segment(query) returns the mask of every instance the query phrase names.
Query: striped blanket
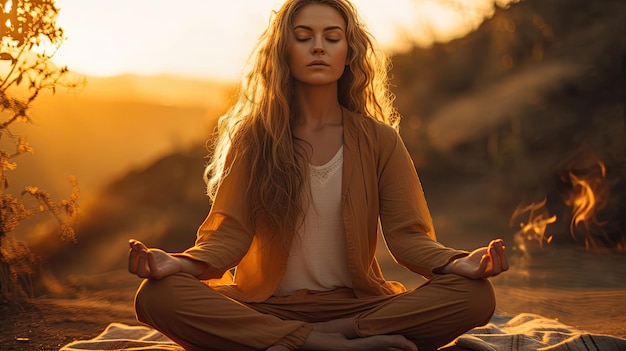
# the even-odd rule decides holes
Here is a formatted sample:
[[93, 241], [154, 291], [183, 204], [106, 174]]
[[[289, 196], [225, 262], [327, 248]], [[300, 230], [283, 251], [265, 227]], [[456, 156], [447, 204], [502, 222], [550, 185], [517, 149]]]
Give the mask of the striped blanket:
[[[626, 339], [605, 335], [587, 333], [561, 323], [553, 319], [546, 318], [535, 314], [524, 313], [514, 316], [495, 315], [489, 324], [473, 329], [456, 339], [453, 343], [441, 350], [514, 351], [626, 351]], [[158, 331], [142, 326], [131, 326], [119, 323], [111, 323], [100, 335], [92, 339], [75, 341], [63, 347], [60, 351], [130, 350], [177, 351], [184, 350]]]

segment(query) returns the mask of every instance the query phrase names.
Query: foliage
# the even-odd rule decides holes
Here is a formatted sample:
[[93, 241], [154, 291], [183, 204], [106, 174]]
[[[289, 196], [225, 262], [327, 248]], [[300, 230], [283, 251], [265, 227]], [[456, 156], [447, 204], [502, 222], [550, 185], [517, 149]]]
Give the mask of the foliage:
[[[39, 213], [46, 212], [52, 213], [60, 225], [62, 240], [75, 240], [75, 234], [68, 220], [76, 215], [79, 192], [75, 178], [70, 179], [74, 189], [68, 198], [60, 201], [53, 201], [49, 194], [35, 186], [25, 187], [19, 195], [9, 193], [9, 173], [17, 168], [16, 158], [27, 153], [35, 153], [25, 137], [11, 133], [11, 127], [19, 123], [31, 123], [29, 108], [42, 91], [50, 90], [54, 93], [57, 87], [74, 87], [84, 82], [70, 82], [67, 78], [69, 72], [66, 67], [58, 67], [52, 63], [51, 59], [64, 40], [62, 28], [57, 26], [56, 19], [59, 12], [54, 0], [0, 0], [0, 31], [2, 35], [0, 45], [0, 142], [0, 193], [0, 301], [15, 296], [20, 278], [31, 273], [35, 258], [25, 245], [7, 237], [22, 221]], [[32, 197], [37, 205], [29, 205], [22, 200], [25, 195]]]
[[[430, 48], [413, 47], [410, 51], [394, 56], [393, 84], [403, 89], [396, 91], [398, 109], [405, 116], [401, 131], [425, 181], [425, 174], [437, 179], [444, 175], [450, 175], [466, 184], [471, 179], [489, 180], [485, 195], [499, 215], [494, 220], [506, 227], [505, 219], [521, 204], [537, 203], [543, 198], [550, 218], [557, 216], [546, 232], [546, 238], [553, 235], [552, 245], [575, 244], [602, 251], [608, 248], [623, 252], [626, 245], [626, 160], [626, 125], [624, 117], [626, 89], [626, 37], [612, 34], [622, 31], [626, 17], [626, 2], [610, 0], [586, 1], [582, 0], [524, 0], [508, 9], [499, 9], [473, 33], [448, 43], [439, 43]], [[594, 210], [583, 221], [577, 215], [580, 208], [579, 202]]]

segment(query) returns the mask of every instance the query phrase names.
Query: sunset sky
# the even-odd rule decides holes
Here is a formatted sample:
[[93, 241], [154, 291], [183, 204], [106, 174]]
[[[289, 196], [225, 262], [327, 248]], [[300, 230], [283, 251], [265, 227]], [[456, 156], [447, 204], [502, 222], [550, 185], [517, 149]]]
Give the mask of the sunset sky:
[[[207, 138], [209, 122], [224, 111], [230, 92], [220, 84], [208, 85], [211, 80], [238, 81], [245, 62], [256, 40], [267, 25], [272, 11], [278, 9], [284, 0], [178, 0], [109, 0], [105, 1], [55, 0], [60, 12], [56, 23], [64, 28], [66, 40], [52, 60], [59, 65], [67, 65], [71, 71], [87, 75], [88, 84], [78, 92], [73, 91], [64, 96], [60, 94], [49, 100], [38, 100], [39, 110], [33, 109], [35, 125], [28, 129], [29, 140], [37, 153], [30, 168], [26, 166], [26, 160], [20, 162], [20, 170], [37, 169], [31, 174], [54, 174], [49, 184], [36, 183], [58, 195], [68, 192], [64, 175], [74, 174], [80, 179], [82, 196], [86, 200], [107, 181], [132, 169], [140, 168], [174, 149]], [[512, 1], [506, 0], [353, 0], [366, 24], [384, 48], [394, 50], [402, 46], [401, 39], [410, 35], [411, 40], [423, 45], [460, 36], [475, 28], [494, 12], [494, 1]], [[146, 77], [162, 74], [199, 78], [195, 80], [181, 80], [176, 77]], [[110, 79], [98, 79], [127, 73], [139, 74], [143, 77], [121, 77]]]
[[[64, 28], [67, 39], [54, 58], [59, 65], [67, 65], [73, 71], [96, 76], [107, 76], [125, 73], [150, 74], [162, 73], [228, 80], [237, 79], [255, 41], [266, 26], [272, 10], [277, 10], [284, 0], [184, 0], [175, 2], [163, 0], [109, 0], [105, 1], [57, 0], [57, 5], [61, 10], [57, 23]], [[383, 47], [392, 50], [402, 46], [407, 36], [421, 45], [427, 45], [435, 40], [443, 41], [463, 35], [481, 23], [482, 19], [491, 15], [494, 9], [494, 2], [500, 4], [510, 3], [515, 0], [353, 0], [367, 26]]]

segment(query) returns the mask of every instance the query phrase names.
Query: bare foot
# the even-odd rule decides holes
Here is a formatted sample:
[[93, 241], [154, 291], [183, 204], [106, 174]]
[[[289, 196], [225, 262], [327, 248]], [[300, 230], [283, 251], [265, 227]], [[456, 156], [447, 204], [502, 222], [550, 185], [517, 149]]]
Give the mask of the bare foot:
[[339, 319], [316, 323], [313, 326], [313, 330], [322, 332], [327, 333], [339, 333], [345, 336], [346, 338], [351, 339], [359, 337], [359, 336], [354, 329], [354, 318], [345, 318], [343, 319]]
[[327, 333], [313, 330], [305, 341], [301, 349], [304, 350], [330, 350], [353, 351], [418, 351], [417, 346], [403, 336], [399, 335], [381, 335], [359, 338], [348, 339], [343, 334], [337, 333]]
[[[314, 324], [313, 330], [307, 341], [316, 342], [325, 341], [333, 344], [338, 343], [342, 345], [341, 348], [336, 348], [332, 345], [328, 348], [318, 348], [328, 345], [320, 344], [317, 349], [313, 347], [309, 349], [328, 350], [379, 350], [402, 351], [418, 351], [415, 344], [401, 335], [381, 335], [366, 337], [359, 337], [354, 328], [354, 318], [346, 318], [344, 319], [338, 319]], [[309, 345], [305, 342], [304, 348]]]
[[361, 338], [349, 339], [349, 348], [346, 350], [365, 351], [385, 350], [390, 351], [418, 351], [417, 346], [412, 342], [401, 335], [376, 335], [378, 336], [373, 336]]

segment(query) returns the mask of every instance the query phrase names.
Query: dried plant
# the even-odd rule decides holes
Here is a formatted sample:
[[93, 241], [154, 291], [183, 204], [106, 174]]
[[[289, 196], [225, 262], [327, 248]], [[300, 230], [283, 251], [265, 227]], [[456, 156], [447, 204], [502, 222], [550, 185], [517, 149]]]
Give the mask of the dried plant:
[[[55, 66], [51, 59], [64, 40], [63, 29], [56, 24], [56, 18], [59, 12], [54, 0], [0, 0], [0, 34], [2, 35], [0, 45], [0, 141], [3, 141], [0, 151], [0, 302], [19, 297], [20, 286], [28, 285], [28, 280], [20, 282], [23, 277], [30, 277], [35, 260], [27, 246], [7, 236], [24, 220], [42, 212], [50, 212], [59, 223], [63, 240], [75, 240], [75, 234], [69, 220], [76, 215], [79, 192], [76, 179], [70, 179], [74, 189], [67, 199], [56, 201], [46, 192], [35, 186], [28, 186], [14, 195], [9, 192], [9, 173], [17, 168], [16, 158], [27, 153], [35, 153], [25, 137], [11, 133], [11, 127], [19, 123], [31, 123], [29, 109], [34, 100], [45, 90], [50, 90], [54, 93], [58, 87], [72, 88], [84, 84], [84, 80], [69, 81], [67, 68]], [[27, 206], [23, 200], [24, 196], [30, 196], [36, 200], [37, 206]]]

